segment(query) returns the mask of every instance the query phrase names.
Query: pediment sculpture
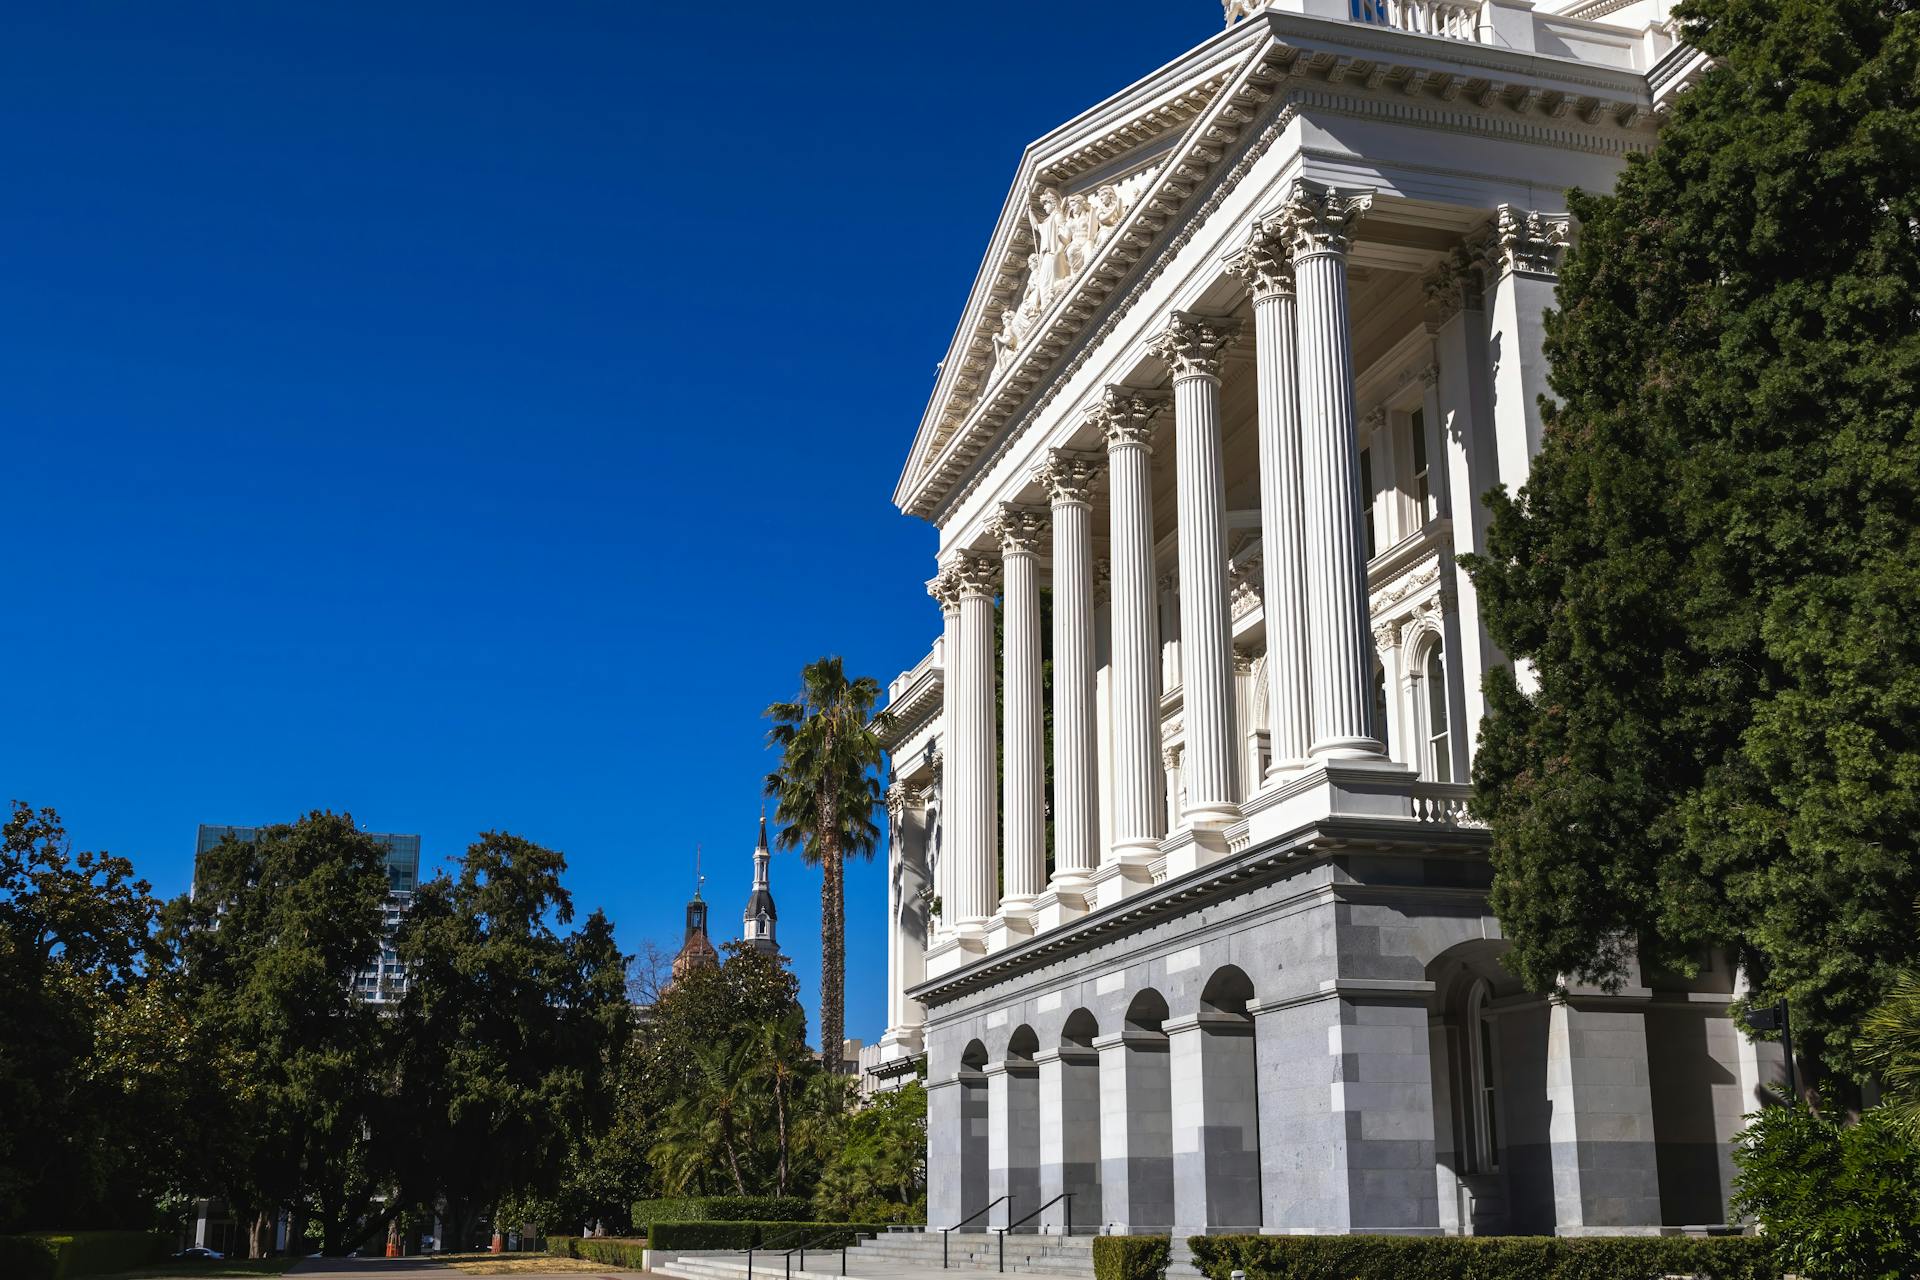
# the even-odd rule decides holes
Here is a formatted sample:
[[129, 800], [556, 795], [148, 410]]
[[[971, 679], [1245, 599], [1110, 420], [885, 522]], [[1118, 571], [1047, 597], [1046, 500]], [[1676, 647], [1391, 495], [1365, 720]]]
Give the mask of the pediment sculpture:
[[1064, 194], [1051, 184], [1036, 184], [1026, 210], [1034, 245], [1027, 258], [1025, 283], [1019, 301], [1002, 312], [1000, 326], [993, 336], [996, 373], [1010, 362], [1054, 300], [1077, 278], [1150, 184], [1154, 170], [1148, 169], [1085, 191]]

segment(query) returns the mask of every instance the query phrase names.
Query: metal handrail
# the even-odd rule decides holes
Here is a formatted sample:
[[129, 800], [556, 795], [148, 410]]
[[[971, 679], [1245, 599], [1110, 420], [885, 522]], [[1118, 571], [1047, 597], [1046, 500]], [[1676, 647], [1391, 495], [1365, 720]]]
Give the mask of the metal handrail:
[[1064, 1236], [1071, 1236], [1071, 1207], [1072, 1193], [1062, 1193], [1019, 1220], [1008, 1223], [1005, 1227], [994, 1228], [999, 1234], [998, 1249], [999, 1271], [1004, 1274], [1005, 1242], [1007, 1234], [1027, 1222], [1032, 1220], [1047, 1209], [1063, 1200], [1067, 1202], [1066, 1207]]
[[1011, 1201], [1011, 1195], [1001, 1195], [970, 1216], [942, 1230], [943, 1269], [948, 1269], [948, 1237], [952, 1231], [959, 1229], [984, 1215], [1003, 1201]]
[[[786, 1264], [786, 1275], [790, 1280], [792, 1268], [792, 1257], [795, 1252], [800, 1253], [800, 1269], [804, 1272], [806, 1268], [806, 1261], [805, 1257], [807, 1242], [803, 1231], [801, 1243], [793, 1249], [788, 1250], [784, 1256]], [[843, 1244], [839, 1248], [841, 1259], [840, 1276], [846, 1277], [847, 1246]], [[833, 1234], [837, 1227], [820, 1233], [823, 1237]]]
[[[795, 1233], [788, 1233], [784, 1238], [791, 1239], [797, 1236], [801, 1243], [783, 1253], [783, 1273], [787, 1280], [791, 1280], [793, 1254], [800, 1253], [800, 1269], [804, 1272], [809, 1233], [805, 1228]], [[754, 1253], [758, 1251], [770, 1253], [776, 1251], [783, 1238], [777, 1236], [773, 1242], [764, 1241], [758, 1246], [750, 1246], [744, 1251], [747, 1258], [747, 1280], [753, 1280]], [[834, 1226], [830, 1226], [815, 1234], [825, 1237], [840, 1231], [850, 1231], [851, 1227]], [[841, 1256], [841, 1275], [846, 1276], [847, 1257], [847, 1245], [842, 1245], [839, 1249]]]

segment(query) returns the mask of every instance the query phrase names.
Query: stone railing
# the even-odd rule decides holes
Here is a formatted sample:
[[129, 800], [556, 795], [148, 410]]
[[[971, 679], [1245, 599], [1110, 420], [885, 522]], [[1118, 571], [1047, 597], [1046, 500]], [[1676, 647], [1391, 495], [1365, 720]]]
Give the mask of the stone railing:
[[1432, 825], [1466, 829], [1485, 829], [1487, 824], [1471, 815], [1468, 806], [1471, 788], [1463, 784], [1420, 782], [1413, 785], [1412, 804], [1413, 817], [1416, 821]]
[[1421, 34], [1472, 42], [1480, 40], [1480, 4], [1462, 3], [1457, 0], [1350, 0], [1350, 16], [1355, 21]]

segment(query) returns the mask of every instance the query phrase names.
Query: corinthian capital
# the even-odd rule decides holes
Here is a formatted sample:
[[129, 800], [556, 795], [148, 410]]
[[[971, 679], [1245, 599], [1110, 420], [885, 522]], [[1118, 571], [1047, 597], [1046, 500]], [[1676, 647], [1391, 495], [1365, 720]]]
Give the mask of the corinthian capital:
[[1048, 460], [1033, 470], [1033, 479], [1047, 488], [1050, 499], [1056, 505], [1068, 503], [1090, 504], [1093, 487], [1104, 459], [1095, 453], [1061, 449], [1049, 451]]
[[1106, 438], [1110, 449], [1135, 445], [1151, 451], [1153, 422], [1166, 403], [1163, 397], [1120, 386], [1107, 386], [1100, 399], [1088, 414], [1088, 423], [1098, 428]]
[[1168, 365], [1174, 379], [1193, 377], [1218, 377], [1224, 352], [1239, 331], [1239, 321], [1176, 311], [1172, 315], [1167, 329], [1153, 339], [1149, 348]]
[[1483, 250], [1483, 259], [1491, 278], [1515, 272], [1550, 277], [1557, 276], [1561, 260], [1570, 238], [1570, 218], [1565, 215], [1552, 215], [1502, 204], [1497, 207], [1493, 227]]
[[989, 525], [989, 530], [999, 542], [1004, 556], [1019, 554], [1037, 554], [1047, 536], [1049, 529], [1048, 517], [1044, 509], [1003, 502]]
[[998, 557], [972, 551], [955, 552], [949, 563], [949, 571], [954, 574], [958, 599], [984, 597], [991, 599], [998, 589], [1000, 565]]
[[1270, 217], [1256, 222], [1247, 244], [1227, 258], [1224, 264], [1227, 271], [1245, 281], [1255, 302], [1274, 297], [1292, 297], [1295, 290], [1294, 273], [1283, 219]]
[[934, 598], [944, 612], [957, 609], [959, 600], [959, 582], [952, 566], [943, 566], [935, 576], [927, 581], [926, 586], [929, 595]]
[[1353, 224], [1372, 206], [1372, 195], [1367, 193], [1346, 194], [1333, 187], [1322, 187], [1297, 178], [1290, 191], [1284, 208], [1277, 216], [1295, 258], [1308, 254], [1323, 253], [1346, 254], [1351, 244]]

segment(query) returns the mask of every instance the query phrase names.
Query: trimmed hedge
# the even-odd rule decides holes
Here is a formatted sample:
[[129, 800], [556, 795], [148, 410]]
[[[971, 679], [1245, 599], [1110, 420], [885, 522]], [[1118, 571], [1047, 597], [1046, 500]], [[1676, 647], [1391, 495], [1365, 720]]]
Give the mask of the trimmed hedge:
[[1099, 1236], [1093, 1240], [1093, 1261], [1096, 1280], [1161, 1280], [1170, 1259], [1171, 1239], [1166, 1236]]
[[1249, 1280], [1429, 1280], [1660, 1280], [1665, 1275], [1688, 1274], [1708, 1280], [1778, 1280], [1769, 1240], [1757, 1237], [1596, 1237], [1578, 1238], [1528, 1237], [1256, 1236], [1196, 1236], [1188, 1240], [1197, 1266], [1215, 1280], [1226, 1280], [1233, 1269], [1245, 1270]]
[[13, 1235], [0, 1236], [0, 1275], [19, 1280], [53, 1280], [58, 1252], [48, 1238]]
[[170, 1249], [172, 1237], [156, 1233], [133, 1231], [93, 1231], [0, 1236], [0, 1274], [14, 1280], [68, 1280], [134, 1269], [165, 1258]]
[[814, 1211], [810, 1200], [794, 1196], [716, 1196], [666, 1198], [637, 1201], [632, 1207], [632, 1221], [636, 1231], [643, 1233], [655, 1222], [784, 1221], [802, 1221], [811, 1219]]
[[552, 1255], [591, 1261], [610, 1266], [634, 1270], [644, 1270], [644, 1252], [648, 1245], [646, 1240], [568, 1236], [549, 1236], [547, 1240], [547, 1250]]
[[669, 1251], [730, 1250], [776, 1246], [783, 1251], [798, 1245], [804, 1236], [808, 1248], [828, 1249], [856, 1245], [861, 1237], [883, 1234], [887, 1229], [885, 1224], [856, 1223], [844, 1224], [797, 1220], [761, 1222], [739, 1221], [657, 1222], [648, 1236], [652, 1248]]

